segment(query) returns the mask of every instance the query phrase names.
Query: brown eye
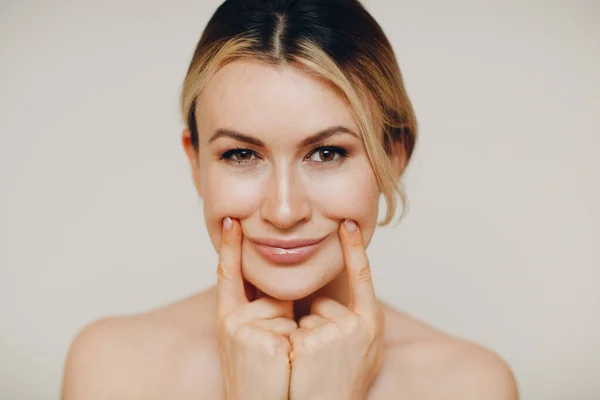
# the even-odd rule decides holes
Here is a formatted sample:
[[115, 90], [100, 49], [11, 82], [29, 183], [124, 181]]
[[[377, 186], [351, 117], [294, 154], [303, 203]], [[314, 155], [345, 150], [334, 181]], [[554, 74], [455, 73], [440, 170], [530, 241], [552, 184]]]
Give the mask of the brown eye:
[[319, 157], [321, 161], [326, 162], [334, 160], [335, 156], [335, 154], [333, 151], [327, 150], [320, 150], [319, 153]]
[[237, 160], [243, 161], [250, 160], [252, 156], [252, 155], [249, 151], [245, 150], [240, 150], [236, 155]]
[[221, 159], [235, 163], [241, 164], [246, 163], [253, 162], [255, 158], [258, 158], [257, 154], [253, 151], [249, 149], [237, 148], [238, 149], [233, 149], [226, 152], [221, 156]]
[[338, 162], [347, 156], [347, 152], [343, 149], [338, 147], [330, 146], [325, 146], [315, 149], [309, 156], [310, 161], [319, 164], [326, 164]]

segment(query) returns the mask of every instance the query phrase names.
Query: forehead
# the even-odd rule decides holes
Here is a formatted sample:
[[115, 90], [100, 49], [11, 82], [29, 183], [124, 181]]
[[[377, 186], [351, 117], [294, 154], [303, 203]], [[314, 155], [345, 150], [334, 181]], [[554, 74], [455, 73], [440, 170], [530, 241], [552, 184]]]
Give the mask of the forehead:
[[238, 129], [246, 133], [261, 136], [272, 134], [285, 134], [306, 136], [333, 125], [344, 125], [352, 129], [359, 130], [343, 97], [330, 83], [309, 74], [295, 66], [272, 66], [256, 60], [242, 59], [230, 63], [221, 68], [212, 78], [199, 97], [196, 118], [200, 135], [206, 135], [218, 128]]

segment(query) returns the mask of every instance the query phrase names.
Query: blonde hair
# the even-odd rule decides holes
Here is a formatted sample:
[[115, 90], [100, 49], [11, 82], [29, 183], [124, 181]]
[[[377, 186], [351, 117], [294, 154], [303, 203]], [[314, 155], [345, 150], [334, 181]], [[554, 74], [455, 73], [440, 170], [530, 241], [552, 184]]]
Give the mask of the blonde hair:
[[208, 24], [197, 46], [184, 81], [181, 97], [182, 117], [192, 133], [192, 142], [197, 149], [198, 141], [195, 117], [196, 100], [213, 75], [226, 64], [241, 58], [251, 58], [273, 65], [293, 65], [329, 82], [343, 95], [357, 124], [380, 189], [386, 199], [387, 215], [380, 225], [386, 225], [392, 220], [397, 206], [396, 195], [400, 197], [403, 207], [399, 222], [407, 211], [407, 201], [401, 179], [392, 168], [391, 156], [400, 157], [404, 166], [410, 160], [417, 138], [417, 124], [412, 105], [406, 93], [402, 77], [392, 48], [380, 27], [357, 0], [227, 0], [217, 10]]

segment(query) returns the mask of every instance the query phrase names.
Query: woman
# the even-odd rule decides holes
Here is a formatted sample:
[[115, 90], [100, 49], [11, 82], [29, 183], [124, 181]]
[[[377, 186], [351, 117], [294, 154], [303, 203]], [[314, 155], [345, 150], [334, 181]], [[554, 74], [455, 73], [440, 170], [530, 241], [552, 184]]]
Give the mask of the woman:
[[219, 254], [217, 287], [147, 314], [103, 319], [84, 329], [74, 341], [67, 359], [62, 398], [69, 399], [485, 399], [517, 399], [515, 383], [509, 368], [495, 353], [447, 335], [375, 300], [366, 250], [378, 221], [378, 199], [382, 193], [388, 205], [384, 224], [393, 219], [396, 193], [405, 200], [399, 181], [413, 150], [417, 132], [416, 120], [392, 48], [377, 23], [356, 0], [228, 0], [219, 7], [201, 37], [183, 85], [182, 105], [186, 128], [181, 137], [197, 191], [203, 200], [205, 220], [213, 245]]

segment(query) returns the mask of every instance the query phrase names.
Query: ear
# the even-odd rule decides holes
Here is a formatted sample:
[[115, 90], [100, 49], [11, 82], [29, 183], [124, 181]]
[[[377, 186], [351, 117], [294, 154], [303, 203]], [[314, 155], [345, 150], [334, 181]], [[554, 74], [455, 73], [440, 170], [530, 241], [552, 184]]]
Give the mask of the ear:
[[392, 154], [390, 155], [390, 159], [395, 176], [397, 181], [399, 179], [403, 173], [407, 163], [406, 151], [401, 141], [395, 141], [392, 145]]
[[199, 152], [192, 143], [191, 138], [191, 131], [187, 128], [182, 131], [182, 144], [190, 164], [192, 175], [193, 181], [197, 191], [200, 197], [202, 197], [202, 190], [200, 174], [199, 163]]

